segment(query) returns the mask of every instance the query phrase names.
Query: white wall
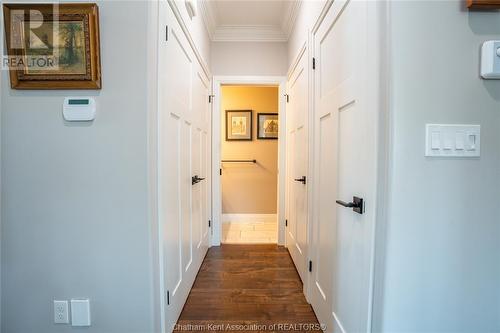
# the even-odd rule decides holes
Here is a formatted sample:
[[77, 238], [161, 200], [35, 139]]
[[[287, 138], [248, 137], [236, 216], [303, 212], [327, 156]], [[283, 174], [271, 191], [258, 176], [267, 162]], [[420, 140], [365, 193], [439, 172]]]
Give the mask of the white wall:
[[[500, 124], [500, 81], [484, 81], [479, 78], [479, 49], [482, 42], [489, 39], [500, 39], [500, 12], [467, 12], [461, 0], [449, 1], [392, 1], [390, 7], [391, 24], [390, 29], [392, 65], [391, 74], [391, 124], [392, 128], [390, 190], [386, 246], [385, 288], [383, 296], [375, 301], [381, 310], [380, 320], [375, 320], [375, 332], [500, 332], [500, 209]], [[424, 127], [426, 123], [451, 123], [480, 124], [482, 128], [482, 155], [480, 159], [429, 159], [424, 157]]]
[[298, 55], [299, 51], [307, 40], [308, 35], [316, 22], [327, 0], [308, 0], [302, 2], [298, 11], [295, 24], [289, 39], [287, 48], [287, 52], [289, 65], [293, 62]]
[[213, 42], [211, 46], [211, 68], [213, 75], [221, 76], [226, 75], [267, 76], [281, 76], [287, 74], [287, 43], [261, 42]]
[[[1, 233], [2, 333], [54, 333], [75, 331], [68, 325], [53, 325], [52, 300], [87, 297], [91, 299], [92, 325], [86, 332], [98, 333], [153, 332], [152, 276], [147, 197], [147, 111], [146, 59], [147, 23], [147, 2], [125, 1], [98, 1], [100, 12], [103, 89], [99, 91], [16, 91], [9, 88], [7, 73], [3, 71], [1, 128], [2, 228]], [[69, 124], [63, 122], [61, 112], [64, 95], [95, 96], [98, 105], [97, 118], [92, 124]]]

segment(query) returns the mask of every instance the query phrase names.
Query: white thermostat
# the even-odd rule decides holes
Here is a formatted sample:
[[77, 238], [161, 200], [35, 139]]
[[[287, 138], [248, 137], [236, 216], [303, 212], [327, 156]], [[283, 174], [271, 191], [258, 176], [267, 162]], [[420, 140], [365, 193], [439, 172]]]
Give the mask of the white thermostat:
[[96, 109], [96, 105], [94, 99], [90, 97], [68, 97], [64, 99], [63, 112], [63, 116], [66, 121], [91, 121], [95, 119]]
[[500, 79], [500, 40], [491, 40], [483, 43], [481, 50], [481, 76], [485, 79]]

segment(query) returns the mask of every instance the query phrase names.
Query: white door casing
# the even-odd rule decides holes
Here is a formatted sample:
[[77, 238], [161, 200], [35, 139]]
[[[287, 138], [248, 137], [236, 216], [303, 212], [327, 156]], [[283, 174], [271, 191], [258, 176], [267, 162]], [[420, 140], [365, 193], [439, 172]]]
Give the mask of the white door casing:
[[286, 129], [287, 141], [287, 214], [288, 225], [286, 229], [286, 245], [302, 280], [306, 284], [308, 265], [308, 184], [309, 177], [308, 172], [308, 122], [309, 115], [308, 92], [309, 76], [308, 65], [308, 49], [306, 43], [299, 53], [295, 67], [291, 70], [287, 84], [289, 99], [287, 106], [287, 125]]
[[[313, 36], [316, 67], [314, 74], [314, 168], [313, 219], [311, 230], [311, 258], [313, 265], [309, 286], [309, 299], [320, 322], [327, 325], [327, 332], [370, 332], [372, 256], [375, 215], [375, 200], [377, 136], [377, 102], [373, 97], [377, 91], [378, 77], [371, 75], [378, 66], [377, 56], [369, 57], [368, 50], [369, 40], [372, 36], [370, 24], [372, 15], [376, 15], [368, 1], [355, 1], [335, 1]], [[364, 214], [359, 214], [336, 203], [336, 198], [350, 203], [354, 196], [362, 197], [365, 202]]]
[[[158, 67], [158, 208], [160, 247], [161, 282], [165, 295], [161, 302], [163, 310], [166, 314], [162, 329], [167, 332], [171, 331], [179, 316], [209, 246], [209, 236], [208, 221], [210, 217], [210, 177], [211, 135], [210, 128], [211, 114], [208, 99], [210, 92], [210, 82], [194, 54], [188, 41], [169, 5], [166, 1], [160, 1], [159, 6], [159, 27], [168, 27], [168, 38], [166, 42], [164, 33], [159, 33]], [[194, 175], [205, 179], [195, 184], [191, 184]]]
[[[226, 84], [229, 85], [279, 86], [278, 96], [279, 100], [279, 129], [278, 168], [278, 205], [277, 209], [278, 223], [278, 245], [285, 245], [286, 187], [286, 173], [281, 170], [285, 170], [286, 162], [286, 137], [284, 129], [286, 127], [287, 111], [285, 96], [286, 88], [286, 78], [278, 76], [213, 76], [213, 94], [212, 133], [220, 133], [221, 129], [221, 86]], [[212, 138], [212, 186], [212, 216], [213, 220], [212, 235], [212, 241], [211, 245], [218, 246], [221, 244], [222, 224], [222, 190], [220, 173], [221, 165], [221, 135], [215, 134]]]

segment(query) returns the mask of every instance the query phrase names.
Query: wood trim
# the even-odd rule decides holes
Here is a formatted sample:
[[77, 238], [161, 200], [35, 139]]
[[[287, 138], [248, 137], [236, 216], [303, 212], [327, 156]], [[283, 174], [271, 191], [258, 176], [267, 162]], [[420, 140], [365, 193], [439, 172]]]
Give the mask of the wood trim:
[[490, 9], [488, 10], [500, 9], [500, 0], [466, 0], [467, 7], [471, 10], [481, 10]]

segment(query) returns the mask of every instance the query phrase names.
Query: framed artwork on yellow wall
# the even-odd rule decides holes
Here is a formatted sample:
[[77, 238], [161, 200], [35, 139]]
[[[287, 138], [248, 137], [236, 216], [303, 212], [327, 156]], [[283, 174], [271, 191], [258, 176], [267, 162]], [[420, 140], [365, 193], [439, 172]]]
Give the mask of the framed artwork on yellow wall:
[[258, 127], [257, 125], [258, 133], [258, 139], [278, 139], [279, 127], [278, 114], [274, 113], [259, 113], [257, 121]]
[[252, 141], [252, 114], [252, 110], [226, 110], [226, 141]]

